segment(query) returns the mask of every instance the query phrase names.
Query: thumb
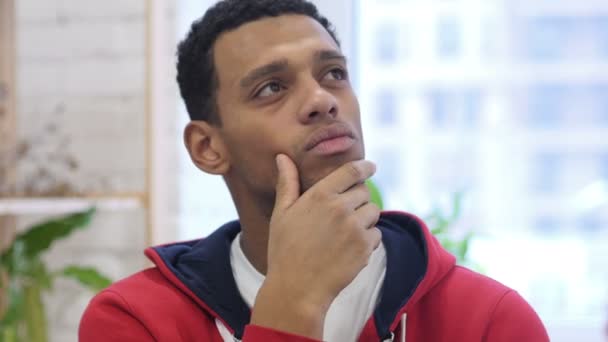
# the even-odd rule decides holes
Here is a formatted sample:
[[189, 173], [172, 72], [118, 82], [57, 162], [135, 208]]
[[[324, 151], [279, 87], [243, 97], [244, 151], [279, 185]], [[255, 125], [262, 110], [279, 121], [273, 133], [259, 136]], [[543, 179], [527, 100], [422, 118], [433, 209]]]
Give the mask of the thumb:
[[277, 154], [276, 159], [278, 174], [276, 188], [275, 206], [274, 210], [285, 210], [291, 206], [299, 197], [299, 192], [300, 188], [298, 171], [296, 166], [288, 156], [284, 154]]

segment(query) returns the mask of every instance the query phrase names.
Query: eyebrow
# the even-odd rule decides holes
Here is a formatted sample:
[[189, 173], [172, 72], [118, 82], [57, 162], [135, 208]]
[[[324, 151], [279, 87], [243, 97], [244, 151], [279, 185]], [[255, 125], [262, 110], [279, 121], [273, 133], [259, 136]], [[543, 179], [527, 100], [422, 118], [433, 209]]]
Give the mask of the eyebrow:
[[[257, 81], [275, 73], [282, 72], [288, 68], [288, 59], [280, 59], [254, 69], [247, 74], [240, 82], [241, 87], [246, 88], [250, 86]], [[339, 60], [346, 63], [346, 57], [339, 52], [334, 50], [319, 50], [314, 54], [314, 59], [319, 62], [331, 60]]]
[[345, 63], [346, 63], [347, 60], [345, 56], [339, 52], [334, 50], [320, 50], [315, 53], [315, 59], [318, 61], [324, 61], [337, 59]]
[[287, 59], [280, 59], [282, 60], [277, 60], [270, 63], [257, 68], [248, 73], [241, 81], [240, 83], [242, 87], [248, 87], [259, 79], [264, 78], [269, 75], [283, 71], [288, 68], [288, 63]]

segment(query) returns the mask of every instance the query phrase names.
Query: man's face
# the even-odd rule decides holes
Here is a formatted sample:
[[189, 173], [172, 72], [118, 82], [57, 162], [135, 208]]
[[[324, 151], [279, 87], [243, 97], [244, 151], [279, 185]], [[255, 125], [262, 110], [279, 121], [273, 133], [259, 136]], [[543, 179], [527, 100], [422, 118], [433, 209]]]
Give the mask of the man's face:
[[274, 197], [276, 179], [275, 156], [279, 153], [287, 154], [298, 166], [302, 193], [345, 162], [364, 158], [364, 151], [360, 121], [359, 105], [350, 83], [345, 60], [338, 46], [325, 29], [315, 19], [299, 15], [286, 15], [249, 22], [233, 31], [222, 34], [214, 45], [214, 60], [219, 83], [217, 101], [222, 124], [219, 131], [227, 149], [230, 168], [226, 175], [229, 182], [238, 182], [258, 195]]

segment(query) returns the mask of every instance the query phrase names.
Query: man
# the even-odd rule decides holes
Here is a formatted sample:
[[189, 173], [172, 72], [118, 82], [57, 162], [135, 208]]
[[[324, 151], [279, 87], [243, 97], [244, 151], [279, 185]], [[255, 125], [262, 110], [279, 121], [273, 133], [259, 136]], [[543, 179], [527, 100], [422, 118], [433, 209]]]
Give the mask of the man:
[[371, 202], [364, 181], [374, 173], [376, 167], [365, 159], [357, 99], [350, 84], [346, 60], [328, 21], [306, 0], [227, 0], [217, 3], [193, 27], [178, 49], [178, 84], [192, 120], [184, 131], [185, 143], [195, 165], [205, 172], [223, 176], [238, 211], [239, 221], [228, 223], [205, 239], [148, 249], [145, 254], [157, 265], [113, 285], [94, 298], [83, 316], [79, 332], [81, 341], [313, 341], [317, 340], [338, 341], [549, 341], [543, 326], [535, 312], [517, 293], [492, 280], [454, 265], [454, 258], [441, 247], [421, 221], [407, 213], [381, 212]]

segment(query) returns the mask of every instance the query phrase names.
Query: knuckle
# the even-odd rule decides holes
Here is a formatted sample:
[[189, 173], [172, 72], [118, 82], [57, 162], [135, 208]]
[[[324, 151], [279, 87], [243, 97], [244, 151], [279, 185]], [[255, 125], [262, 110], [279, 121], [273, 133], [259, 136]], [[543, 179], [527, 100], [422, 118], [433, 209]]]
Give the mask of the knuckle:
[[363, 209], [364, 209], [365, 213], [364, 214], [365, 220], [368, 225], [367, 228], [374, 224], [379, 220], [381, 213], [381, 212], [378, 206], [370, 202], [368, 202]]
[[381, 211], [378, 205], [372, 202], [368, 202], [368, 204], [367, 204], [369, 208], [370, 212], [374, 213], [379, 215]]
[[357, 254], [365, 253], [365, 251], [367, 248], [367, 244], [365, 234], [364, 235], [362, 231], [353, 231], [352, 235], [351, 236], [351, 241], [350, 245], [356, 250]]
[[359, 190], [365, 198], [369, 199], [371, 197], [371, 193], [369, 189], [366, 184], [361, 184], [360, 186], [360, 190]]
[[349, 174], [351, 176], [356, 179], [360, 179], [363, 178], [363, 172], [362, 168], [356, 163], [353, 162], [349, 163], [346, 169], [346, 170]]
[[323, 192], [316, 190], [311, 190], [309, 193], [310, 200], [314, 203], [318, 203], [326, 200], [326, 196]]
[[[346, 203], [337, 200], [336, 199], [331, 206], [333, 213], [339, 217], [343, 217], [348, 215], [349, 211], [350, 211]], [[346, 218], [347, 220], [350, 218]]]
[[[351, 215], [345, 218], [345, 222], [348, 227], [352, 230], [352, 227], [357, 227], [359, 224], [358, 219], [355, 217]], [[356, 230], [353, 230], [353, 232], [356, 232]]]
[[376, 219], [377, 220], [379, 219], [382, 211], [381, 210], [376, 204], [372, 203], [370, 204], [371, 206]]

